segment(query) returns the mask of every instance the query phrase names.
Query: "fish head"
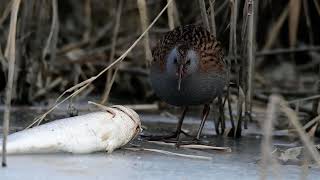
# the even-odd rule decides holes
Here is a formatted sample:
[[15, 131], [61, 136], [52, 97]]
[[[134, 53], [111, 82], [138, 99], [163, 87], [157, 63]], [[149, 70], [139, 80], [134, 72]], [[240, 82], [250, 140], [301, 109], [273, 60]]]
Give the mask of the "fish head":
[[126, 115], [130, 117], [131, 121], [132, 119], [136, 126], [136, 128], [135, 133], [133, 137], [132, 138], [132, 139], [136, 138], [139, 134], [141, 131], [142, 133], [142, 128], [141, 121], [139, 116], [135, 111], [130, 108], [120, 105], [115, 105], [111, 107], [119, 110], [126, 114]]

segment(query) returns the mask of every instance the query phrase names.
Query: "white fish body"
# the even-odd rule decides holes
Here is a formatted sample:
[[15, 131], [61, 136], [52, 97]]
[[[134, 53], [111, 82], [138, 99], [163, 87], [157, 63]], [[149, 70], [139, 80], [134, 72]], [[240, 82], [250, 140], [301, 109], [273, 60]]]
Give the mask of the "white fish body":
[[[126, 144], [137, 136], [136, 135], [140, 132], [141, 124], [138, 114], [132, 110], [123, 106], [114, 106], [109, 109], [112, 113], [105, 111], [91, 113], [84, 115], [57, 120], [35, 127], [11, 134], [8, 136], [7, 147], [7, 154], [47, 153], [62, 152], [81, 153], [90, 153], [100, 151], [106, 151], [110, 153], [114, 150]], [[0, 148], [0, 155], [3, 149]], [[2, 148], [2, 139], [0, 145]]]

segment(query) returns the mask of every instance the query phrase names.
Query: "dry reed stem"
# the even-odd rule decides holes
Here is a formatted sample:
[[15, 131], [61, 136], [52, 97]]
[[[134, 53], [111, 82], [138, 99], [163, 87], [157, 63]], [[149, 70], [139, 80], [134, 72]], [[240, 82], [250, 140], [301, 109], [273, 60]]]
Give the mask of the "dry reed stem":
[[50, 62], [53, 63], [56, 57], [58, 37], [59, 30], [59, 26], [58, 7], [57, 0], [52, 0], [52, 20], [51, 29], [42, 54], [42, 59], [44, 60], [46, 56], [46, 55], [50, 54]]
[[240, 86], [237, 88], [239, 88], [238, 91], [239, 91], [238, 94], [237, 111], [237, 116], [238, 118], [234, 133], [234, 138], [239, 137], [237, 136], [241, 136], [242, 128], [242, 119], [243, 105], [245, 97], [245, 96], [244, 92]]
[[[217, 11], [216, 9], [215, 14], [216, 16], [225, 11], [225, 6], [227, 6], [230, 1], [226, 1], [228, 0], [224, 1], [223, 2], [218, 8], [217, 6]], [[209, 13], [207, 14], [211, 13], [211, 9], [209, 8], [207, 13]], [[215, 0], [210, 0], [213, 1], [215, 2]]]
[[168, 19], [169, 29], [172, 30], [175, 28], [174, 17], [174, 0], [173, 3], [171, 3], [168, 7], [167, 14], [168, 12]]
[[[312, 112], [315, 117], [317, 115], [320, 114], [320, 101], [318, 98], [317, 100], [313, 100], [312, 105]], [[315, 84], [316, 84], [316, 89], [315, 93], [318, 94], [320, 94], [320, 80], [317, 80]], [[320, 75], [320, 65], [318, 65], [319, 69], [318, 75]]]
[[171, 155], [181, 157], [189, 158], [193, 159], [208, 160], [212, 160], [212, 157], [203, 156], [193, 155], [184, 154], [180, 153], [176, 153], [168, 151], [157, 149], [141, 148], [123, 148], [127, 150], [138, 151], [146, 151], [155, 152], [167, 155]]
[[173, 13], [174, 17], [173, 15], [175, 22], [174, 20], [175, 26], [181, 26], [181, 23], [179, 18], [179, 14], [175, 1], [172, 2], [173, 6], [172, 5], [173, 9]]
[[309, 137], [305, 132], [304, 129], [299, 122], [297, 114], [296, 115], [295, 111], [288, 107], [288, 103], [284, 100], [281, 100], [280, 104], [281, 108], [281, 109], [286, 115], [293, 126], [296, 130], [299, 136], [306, 148], [309, 152], [311, 156], [316, 162], [318, 165], [319, 167], [320, 165], [320, 157], [319, 153], [312, 142]]
[[[308, 29], [309, 39], [311, 45], [315, 44], [314, 43], [314, 39], [312, 26], [310, 15], [308, 1], [310, 0], [303, 0], [303, 11], [305, 15], [306, 24]], [[313, 62], [313, 58], [311, 55], [311, 59]]]
[[298, 102], [308, 101], [311, 100], [320, 99], [320, 95], [316, 95], [312, 96], [304, 98], [297, 99], [289, 101], [287, 102], [290, 104]]
[[[243, 63], [240, 67], [239, 63], [235, 57], [234, 61], [237, 65], [236, 70], [238, 75], [237, 82], [238, 93], [237, 112], [237, 116], [238, 118], [235, 131], [234, 132], [234, 137], [239, 137], [241, 136], [242, 128], [242, 120], [243, 104], [246, 100], [244, 91], [242, 86], [244, 81], [242, 81], [241, 68], [243, 72], [244, 68], [245, 70]], [[236, 57], [238, 52], [237, 39], [237, 29], [238, 15], [239, 1], [237, 0], [233, 0], [228, 2], [230, 2], [230, 13], [231, 11], [230, 18], [230, 31], [229, 38], [230, 36], [229, 45], [229, 55], [233, 54], [231, 56]], [[231, 63], [228, 65], [231, 66]], [[231, 67], [228, 68], [231, 70]]]
[[3, 23], [7, 18], [10, 14], [12, 5], [12, 1], [9, 1], [5, 9], [4, 10], [4, 11], [1, 17], [0, 18], [0, 27], [1, 27]]
[[269, 31], [266, 40], [267, 38], [267, 41], [262, 49], [264, 50], [266, 49], [270, 49], [273, 45], [278, 36], [278, 35], [280, 32], [280, 30], [288, 15], [288, 4], [284, 9], [281, 14], [278, 18], [277, 20], [272, 27], [270, 31]]
[[230, 1], [231, 8], [230, 23], [230, 41], [228, 42], [232, 43], [229, 45], [229, 51], [231, 51], [233, 56], [236, 56], [237, 54], [238, 49], [237, 46], [237, 32], [236, 32], [238, 16], [238, 6], [239, 8], [238, 2], [237, 0], [234, 0]]
[[215, 15], [214, 7], [215, 3], [215, 0], [213, 0], [213, 2], [210, 0], [209, 0], [210, 12], [210, 22], [211, 32], [216, 38], [216, 30]]
[[85, 23], [86, 29], [84, 33], [82, 39], [83, 37], [83, 41], [90, 41], [92, 25], [92, 15], [91, 0], [85, 0], [84, 5]]
[[300, 108], [300, 102], [298, 102], [300, 101], [296, 102], [295, 107], [295, 111], [298, 115]]
[[[228, 2], [230, 3], [230, 27], [229, 40], [229, 44], [228, 57], [236, 57], [237, 47], [233, 48], [233, 46], [236, 46], [236, 39], [234, 39], [236, 36], [235, 32], [234, 34], [234, 29], [236, 25], [235, 19], [234, 6], [234, 1], [230, 1], [225, 1], [223, 5], [219, 8], [223, 7], [228, 4]], [[230, 95], [230, 86], [231, 66], [231, 62], [232, 58], [227, 58], [227, 82], [228, 87], [227, 90], [227, 97], [229, 114], [232, 125], [232, 127], [234, 131], [234, 137], [238, 136], [237, 135], [237, 130], [238, 128], [234, 126], [234, 124], [231, 106]], [[241, 86], [239, 84], [238, 78], [237, 80], [237, 87]], [[236, 71], [239, 72], [239, 68], [236, 67]], [[232, 59], [236, 62], [237, 62], [236, 58]], [[236, 107], [239, 107], [239, 103], [238, 101], [238, 106]], [[237, 112], [239, 112], [239, 109], [237, 109]], [[218, 9], [217, 13], [217, 15], [219, 11]]]
[[242, 46], [240, 48], [242, 52], [240, 53], [243, 53], [242, 56], [245, 56], [246, 50], [245, 52], [247, 45], [246, 47], [247, 41], [247, 39], [246, 39], [248, 35], [247, 36], [248, 24], [249, 11], [248, 6], [249, 8], [248, 4], [248, 0], [246, 0], [243, 7], [242, 21], [241, 32], [241, 44]]
[[175, 1], [173, 1], [169, 6], [167, 11], [168, 15], [168, 21], [169, 29], [172, 30], [176, 27], [181, 25], [181, 23], [179, 19], [179, 13], [177, 9]]
[[320, 5], [318, 1], [317, 0], [313, 0], [314, 3], [319, 16], [320, 16]]
[[226, 96], [228, 104], [229, 117], [231, 122], [231, 126], [234, 133], [235, 133], [235, 126], [233, 118], [233, 114], [231, 105], [230, 92], [230, 84], [227, 88], [227, 98]]
[[0, 45], [0, 61], [2, 68], [3, 72], [5, 72], [7, 68], [7, 62], [3, 54], [1, 44]]
[[211, 32], [211, 29], [210, 29], [208, 17], [206, 11], [205, 1], [203, 0], [198, 0], [199, 6], [200, 6], [201, 14], [202, 21], [204, 25], [204, 26], [207, 30]]
[[293, 53], [313, 51], [318, 51], [320, 50], [320, 46], [304, 46], [306, 47], [290, 48], [279, 48], [271, 50], [267, 50], [265, 49], [256, 53], [257, 58], [258, 57], [271, 55], [275, 55], [289, 53]]
[[290, 0], [289, 5], [289, 41], [290, 47], [296, 46], [297, 36], [298, 29], [301, 5], [301, 0]]
[[[248, 119], [248, 105], [247, 101], [248, 83], [248, 58], [246, 59], [241, 61], [238, 66], [239, 72], [236, 74], [240, 74], [238, 76], [238, 82], [237, 82], [244, 90], [246, 94], [245, 93], [244, 104], [244, 115], [245, 113], [244, 120], [244, 128], [247, 129]], [[248, 15], [249, 11], [248, 7], [248, 0], [246, 0], [244, 5], [243, 12], [243, 17], [241, 29], [241, 46], [239, 47], [240, 51], [240, 55], [243, 59], [244, 58], [248, 56], [248, 51], [247, 53], [248, 48], [247, 43], [248, 45], [248, 38], [247, 40], [248, 34]], [[235, 6], [239, 6], [238, 1], [234, 1], [234, 10], [236, 13], [239, 9]], [[234, 31], [235, 37], [234, 37], [236, 40], [236, 28]], [[234, 56], [237, 56], [237, 50], [234, 54]], [[236, 49], [238, 48], [235, 45]]]
[[[312, 116], [318, 116], [316, 115], [320, 114], [319, 107], [320, 109], [320, 100], [318, 99], [314, 100], [312, 102], [312, 113], [311, 111]], [[320, 81], [318, 78], [315, 82], [315, 86], [316, 88], [314, 94], [320, 94]], [[319, 74], [320, 76], [320, 64], [317, 65], [319, 68], [318, 76]], [[311, 57], [311, 60], [314, 61], [314, 59], [315, 58]]]
[[[117, 9], [117, 11], [115, 23], [111, 44], [112, 47], [109, 59], [109, 63], [111, 63], [114, 59], [117, 42], [117, 39], [120, 27], [122, 10], [123, 8], [123, 0], [120, 0]], [[111, 69], [107, 72], [107, 76], [106, 81], [104, 93], [102, 97], [101, 104], [105, 104], [108, 100], [111, 89], [116, 75], [118, 70], [117, 71], [118, 67], [116, 67], [114, 73], [112, 73], [112, 69]]]
[[269, 98], [269, 102], [267, 108], [266, 114], [266, 118], [262, 125], [263, 129], [263, 139], [261, 145], [261, 151], [262, 156], [261, 163], [261, 168], [260, 172], [261, 174], [260, 179], [264, 180], [265, 179], [267, 178], [268, 164], [270, 159], [273, 166], [273, 170], [276, 176], [279, 177], [280, 172], [277, 172], [278, 168], [275, 168], [279, 165], [278, 164], [272, 155], [272, 148], [271, 150], [272, 144], [272, 138], [273, 124], [276, 118], [277, 118], [278, 108], [280, 101], [280, 97], [276, 95], [271, 95]]
[[[237, 8], [234, 0], [230, 0], [232, 1], [224, 1], [230, 3], [230, 27], [229, 40], [229, 44], [228, 57], [236, 57], [237, 51], [237, 45], [236, 35], [235, 31], [237, 22], [236, 23], [237, 17], [237, 13], [235, 13], [237, 10]], [[231, 66], [231, 60], [233, 59], [236, 64], [238, 62], [236, 58], [227, 58], [227, 64], [228, 64], [227, 68], [228, 68], [227, 72], [227, 76], [228, 92], [227, 94], [228, 98], [228, 103], [230, 103], [230, 97], [229, 99], [230, 93], [230, 86]], [[234, 137], [238, 136], [236, 134], [238, 130], [237, 126], [234, 130]], [[238, 78], [237, 79], [237, 87], [240, 87], [240, 82]], [[230, 104], [229, 111], [230, 116], [232, 113], [231, 105]], [[237, 73], [241, 72], [239, 71], [239, 66], [237, 66], [236, 69]], [[239, 103], [241, 102], [238, 102], [237, 111], [239, 114]], [[230, 118], [232, 118], [231, 115]], [[239, 93], [239, 88], [238, 91]]]
[[[104, 95], [102, 100], [101, 103], [101, 104], [105, 104], [107, 103], [109, 99], [110, 93], [111, 90], [117, 74], [119, 69], [119, 65], [117, 66], [116, 66], [114, 71], [113, 74], [109, 74], [111, 75], [112, 75], [112, 76], [106, 88], [107, 88]], [[111, 71], [111, 70], [112, 69], [108, 70]]]
[[[149, 24], [147, 8], [146, 1], [144, 0], [137, 0], [140, 17], [141, 24], [142, 30], [143, 31], [145, 31], [147, 29], [147, 25]], [[144, 42], [145, 56], [145, 62], [148, 68], [150, 66], [152, 58], [152, 56], [149, 44], [149, 33], [147, 32], [144, 38]], [[170, 0], [171, 3], [172, 0]], [[169, 1], [168, 2], [169, 4]]]
[[[231, 0], [230, 3], [230, 25], [229, 42], [229, 47], [228, 56], [231, 57], [236, 57], [237, 53], [237, 36], [236, 32], [238, 8], [238, 4], [236, 0]], [[229, 58], [228, 57], [229, 65], [230, 66], [231, 66], [231, 59]], [[233, 59], [236, 63], [237, 61], [237, 59], [235, 58]]]
[[69, 93], [73, 91], [76, 91], [76, 89], [80, 88], [86, 85], [91, 83], [92, 82], [96, 79], [96, 77], [92, 77], [88, 79], [81, 82], [66, 90], [56, 99], [55, 103], [59, 103], [57, 102], [67, 93]]
[[303, 126], [303, 129], [306, 130], [308, 129], [316, 123], [319, 123], [320, 121], [320, 115], [317, 116], [311, 120]]
[[[249, 36], [248, 33], [249, 26], [248, 28], [249, 21], [248, 23], [249, 13], [249, 6], [248, 4], [249, 0], [245, 0], [244, 7], [243, 5], [243, 10], [241, 30], [240, 42], [241, 46], [239, 48], [240, 53], [239, 57], [243, 58], [243, 60], [238, 63], [237, 54], [238, 56], [238, 51], [234, 54], [234, 58], [238, 64], [239, 68], [238, 66], [239, 72], [236, 74], [239, 74], [238, 81], [237, 83], [243, 88], [245, 92], [244, 105], [244, 128], [247, 129], [249, 116], [248, 115], [248, 96], [247, 98], [248, 92], [248, 81], [249, 73], [248, 75], [249, 67], [248, 63], [249, 65], [248, 41]], [[234, 6], [239, 6], [237, 2], [238, 1], [234, 1]], [[235, 8], [236, 7], [233, 8], [235, 12], [239, 10]], [[235, 37], [233, 38], [236, 38], [236, 34]]]
[[253, 0], [248, 0], [247, 4], [248, 12], [248, 24], [247, 29], [248, 27], [247, 46], [248, 63], [248, 67], [247, 84], [248, 82], [247, 89], [248, 87], [247, 92], [246, 98], [247, 98], [246, 104], [247, 103], [245, 107], [246, 107], [245, 113], [250, 116], [251, 116], [252, 106], [252, 100], [254, 84], [253, 77], [254, 77], [255, 57], [255, 41], [254, 43], [255, 35], [254, 21], [255, 11], [254, 13], [255, 7], [255, 1]]
[[88, 101], [88, 104], [96, 106], [99, 110], [108, 111], [110, 110], [108, 107], [102, 104], [97, 103], [90, 101]]
[[9, 128], [10, 117], [11, 101], [13, 88], [14, 74], [15, 70], [16, 48], [16, 33], [17, 23], [18, 13], [20, 5], [21, 0], [14, 0], [12, 4], [12, 7], [10, 21], [10, 26], [7, 45], [6, 49], [7, 51], [6, 58], [7, 58], [9, 62], [8, 73], [8, 79], [6, 88], [5, 107], [3, 119], [3, 131], [2, 162], [2, 166], [5, 167], [7, 163], [6, 156], [6, 145]]
[[[70, 98], [75, 96], [85, 89], [87, 87], [95, 80], [102, 75], [112, 67], [116, 64], [122, 61], [128, 54], [140, 41], [146, 34], [161, 16], [167, 8], [168, 6], [172, 1], [173, 0], [170, 0], [154, 19], [152, 22], [146, 29], [134, 42], [121, 56], [110, 64], [104, 69], [97, 74], [97, 75], [90, 78], [76, 85], [75, 85], [62, 93], [57, 99], [55, 104], [45, 113], [38, 118], [32, 123], [26, 128], [28, 128], [32, 126], [39, 121], [42, 121], [46, 116], [60, 105]], [[57, 101], [61, 99], [67, 92], [71, 92], [74, 91], [75, 90], [72, 94], [63, 99], [59, 102]]]

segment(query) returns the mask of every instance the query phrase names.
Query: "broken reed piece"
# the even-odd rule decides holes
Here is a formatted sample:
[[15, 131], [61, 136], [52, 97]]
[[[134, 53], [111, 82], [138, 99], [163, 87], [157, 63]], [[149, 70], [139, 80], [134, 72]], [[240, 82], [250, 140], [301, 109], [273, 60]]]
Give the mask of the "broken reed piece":
[[212, 160], [212, 157], [205, 156], [193, 155], [178, 153], [168, 151], [159, 149], [142, 148], [125, 148], [126, 150], [137, 151], [147, 151], [161, 153], [161, 154], [177, 156], [182, 157], [194, 159], [207, 160]]
[[187, 145], [181, 145], [178, 147], [185, 148], [193, 149], [204, 150], [215, 150], [227, 152], [232, 152], [231, 148], [229, 147], [221, 147], [211, 146], [205, 145], [193, 144], [189, 144]]
[[6, 161], [7, 139], [8, 134], [9, 130], [10, 114], [11, 105], [12, 93], [15, 89], [14, 84], [15, 81], [14, 76], [15, 71], [16, 51], [16, 38], [17, 22], [20, 5], [21, 0], [13, 0], [12, 3], [11, 9], [10, 26], [8, 38], [6, 47], [4, 55], [8, 60], [8, 73], [7, 77], [8, 77], [6, 86], [5, 97], [5, 108], [3, 118], [3, 139], [1, 139], [1, 148], [2, 146], [1, 153], [3, 150], [2, 157], [2, 167], [6, 167], [7, 165]]
[[126, 104], [125, 106], [132, 109], [136, 111], [158, 111], [159, 109], [159, 105], [156, 103], [152, 103], [154, 104]]
[[7, 154], [20, 154], [43, 153], [55, 153], [59, 152], [82, 153], [91, 153], [101, 151], [106, 151], [110, 153], [114, 150], [125, 145], [137, 136], [141, 130], [141, 124], [140, 119], [137, 113], [131, 109], [120, 105], [116, 105], [111, 107], [98, 106], [102, 109], [101, 111], [73, 117], [58, 120], [18, 132], [12, 134], [8, 136], [7, 149]]
[[[186, 144], [184, 145], [179, 145], [179, 148], [198, 149], [196, 150], [214, 150], [228, 152], [232, 152], [232, 149], [229, 147], [220, 147], [208, 145], [194, 144]], [[159, 141], [148, 141], [148, 142], [160, 145], [177, 146], [176, 145], [175, 143], [170, 143]]]

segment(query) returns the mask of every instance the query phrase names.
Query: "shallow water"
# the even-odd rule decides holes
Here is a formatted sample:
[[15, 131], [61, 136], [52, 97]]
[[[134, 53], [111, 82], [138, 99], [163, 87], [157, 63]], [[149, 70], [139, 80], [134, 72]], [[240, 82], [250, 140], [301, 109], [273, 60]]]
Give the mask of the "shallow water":
[[[144, 141], [140, 138], [127, 146], [131, 147], [159, 149], [177, 153], [210, 157], [213, 159], [209, 160], [204, 160], [160, 154], [156, 152], [142, 151], [134, 151], [122, 149], [116, 151], [111, 154], [99, 153], [84, 155], [76, 155], [65, 153], [56, 154], [18, 155], [8, 157], [8, 167], [0, 170], [0, 179], [56, 179], [107, 179], [111, 178], [124, 179], [233, 179], [258, 179], [261, 173], [259, 164], [260, 158], [260, 150], [261, 136], [258, 131], [254, 131], [244, 130], [244, 137], [237, 139], [215, 136], [214, 126], [212, 120], [209, 120], [205, 127], [203, 140], [217, 146], [231, 147], [232, 152], [227, 152], [208, 150], [177, 149], [173, 146], [160, 145]], [[155, 114], [150, 114], [140, 113], [141, 118], [145, 129], [143, 134], [168, 134], [174, 131], [177, 120]], [[29, 124], [37, 115], [41, 114], [42, 110], [36, 109], [23, 109], [19, 108], [13, 111], [11, 125], [13, 131], [21, 129]], [[301, 166], [297, 165], [280, 165], [280, 167], [276, 170], [282, 179], [299, 179], [302, 172]], [[195, 133], [200, 122], [198, 117], [193, 117], [187, 116], [184, 124], [183, 129], [192, 135]], [[308, 170], [308, 174], [307, 179], [318, 179], [320, 172], [315, 166], [311, 166]], [[281, 138], [277, 137], [274, 141], [274, 144], [280, 144], [289, 147], [293, 143], [286, 138]], [[66, 117], [65, 112], [58, 110], [51, 118]], [[271, 180], [275, 177], [270, 169], [268, 173]], [[0, 112], [0, 117], [2, 117], [2, 112]]]

